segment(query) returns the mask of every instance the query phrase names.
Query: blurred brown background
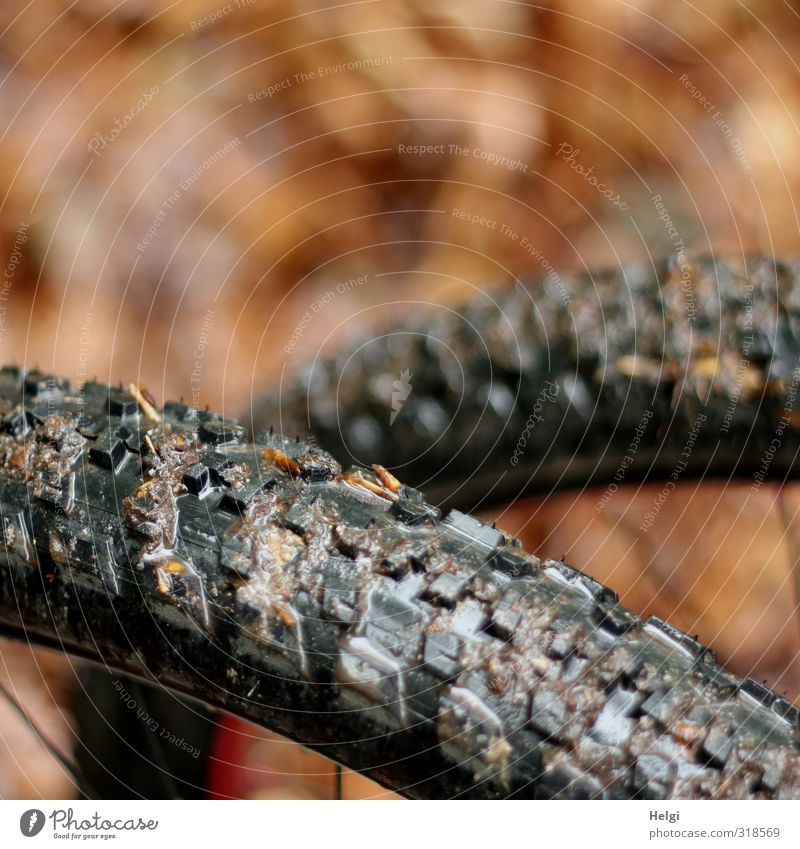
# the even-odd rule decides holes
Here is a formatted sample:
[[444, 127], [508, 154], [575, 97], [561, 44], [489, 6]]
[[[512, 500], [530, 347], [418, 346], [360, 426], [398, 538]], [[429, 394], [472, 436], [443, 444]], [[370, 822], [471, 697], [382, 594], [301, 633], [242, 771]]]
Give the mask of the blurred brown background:
[[[159, 400], [176, 395], [238, 415], [252, 396], [363, 319], [362, 310], [399, 299], [454, 300], [476, 287], [508, 285], [522, 271], [589, 267], [685, 249], [798, 252], [798, 133], [800, 14], [797, 3], [747, 0], [560, 0], [538, 3], [509, 0], [361, 0], [345, 3], [190, 0], [168, 4], [147, 0], [4, 0], [0, 12], [0, 245], [4, 268], [0, 298], [0, 356], [68, 375], [142, 381]], [[738, 488], [687, 485], [670, 500], [672, 514], [644, 544], [633, 542], [625, 520], [637, 498], [652, 500], [652, 492], [626, 492], [598, 517], [594, 498], [569, 494], [508, 507], [497, 519], [535, 547], [605, 578], [638, 610], [663, 614], [717, 647], [725, 661], [799, 694], [793, 535], [797, 497], [766, 486], [745, 515]], [[65, 699], [70, 673], [49, 657], [47, 675], [4, 644], [2, 675], [68, 750], [69, 722], [52, 705]], [[66, 795], [71, 789], [43, 760], [39, 771], [12, 765], [28, 734], [0, 705], [0, 795]], [[305, 311], [332, 290], [335, 294], [296, 335]]]

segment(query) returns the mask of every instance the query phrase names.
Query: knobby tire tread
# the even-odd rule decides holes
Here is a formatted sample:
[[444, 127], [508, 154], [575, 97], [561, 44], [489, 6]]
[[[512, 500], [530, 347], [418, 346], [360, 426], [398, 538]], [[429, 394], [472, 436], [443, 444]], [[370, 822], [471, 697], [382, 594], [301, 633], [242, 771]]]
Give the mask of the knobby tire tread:
[[616, 593], [562, 562], [538, 560], [500, 530], [453, 509], [445, 515], [381, 468], [346, 469], [313, 442], [269, 434], [252, 444], [238, 423], [173, 402], [159, 410], [140, 389], [86, 383], [78, 393], [57, 377], [11, 367], [0, 370], [0, 505], [4, 550], [0, 592], [0, 630], [71, 652], [165, 685], [276, 731], [413, 798], [800, 798], [800, 725], [796, 708], [757, 682], [738, 678], [718, 665], [712, 651], [658, 619], [643, 620], [618, 604]]
[[800, 446], [800, 284], [800, 263], [761, 256], [692, 257], [688, 266], [672, 260], [636, 263], [593, 273], [557, 273], [478, 293], [462, 304], [395, 307], [391, 320], [370, 330], [360, 329], [333, 354], [298, 366], [293, 352], [280, 388], [258, 398], [243, 418], [256, 433], [273, 426], [285, 433], [313, 434], [319, 444], [339, 457], [366, 464], [382, 462], [438, 504], [469, 510], [557, 489], [652, 479], [703, 477], [749, 480], [758, 488], [767, 480], [796, 476]]

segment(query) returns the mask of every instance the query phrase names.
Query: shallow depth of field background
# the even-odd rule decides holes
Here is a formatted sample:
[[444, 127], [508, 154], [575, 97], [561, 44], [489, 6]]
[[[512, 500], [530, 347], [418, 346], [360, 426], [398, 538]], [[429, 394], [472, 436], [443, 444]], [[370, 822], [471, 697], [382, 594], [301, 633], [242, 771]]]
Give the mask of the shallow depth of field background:
[[[313, 2], [104, 0], [4, 0], [0, 14], [0, 358], [83, 378], [140, 381], [160, 400], [177, 396], [244, 417], [251, 398], [307, 358], [345, 338], [362, 310], [400, 299], [454, 304], [474, 288], [512, 286], [515, 275], [549, 266], [582, 269], [689, 249], [799, 253], [797, 199], [800, 195], [800, 10], [795, 2], [742, 0], [555, 0], [539, 3], [506, 0]], [[595, 495], [567, 494], [512, 504], [494, 517], [538, 552], [561, 558], [611, 583], [631, 607], [666, 617], [715, 646], [723, 660], [797, 697], [800, 691], [794, 555], [799, 497], [787, 488], [779, 511], [776, 486], [765, 487], [744, 511], [741, 487], [684, 481], [646, 541], [636, 540], [637, 517], [654, 491], [621, 492], [598, 517]], [[0, 674], [64, 750], [69, 752], [71, 667], [60, 658], [2, 643]], [[74, 791], [30, 731], [0, 702], [0, 796], [64, 796]], [[302, 776], [251, 788], [254, 795], [325, 796], [331, 784], [301, 775], [318, 769], [286, 758], [286, 745], [264, 743], [254, 760]], [[327, 301], [298, 332], [303, 316], [320, 297]]]

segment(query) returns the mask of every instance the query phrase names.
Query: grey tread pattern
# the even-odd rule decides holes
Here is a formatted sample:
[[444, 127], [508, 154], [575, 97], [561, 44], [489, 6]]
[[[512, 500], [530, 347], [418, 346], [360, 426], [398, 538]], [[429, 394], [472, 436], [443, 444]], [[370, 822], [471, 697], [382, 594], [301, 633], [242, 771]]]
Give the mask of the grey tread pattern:
[[372, 331], [361, 330], [335, 355], [306, 364], [289, 363], [291, 371], [281, 387], [256, 400], [246, 418], [255, 434], [273, 425], [286, 433], [313, 434], [324, 449], [364, 464], [383, 463], [439, 504], [473, 509], [477, 503], [505, 502], [526, 493], [587, 484], [669, 477], [677, 468], [682, 477], [710, 476], [773, 479], [796, 474], [800, 437], [800, 370], [800, 263], [762, 256], [694, 258], [688, 274], [670, 260], [633, 264], [601, 272], [525, 280], [512, 289], [490, 291], [447, 309], [416, 310]]
[[0, 373], [0, 499], [4, 552], [0, 584], [0, 629], [63, 648], [163, 683], [285, 734], [411, 797], [660, 798], [800, 798], [800, 723], [796, 708], [754, 681], [739, 679], [718, 666], [712, 652], [659, 619], [643, 620], [618, 604], [616, 593], [561, 562], [537, 560], [501, 531], [455, 510], [443, 516], [418, 493], [379, 469], [346, 470], [312, 442], [289, 440], [275, 434], [249, 444], [239, 424], [171, 402], [157, 412], [135, 391], [89, 383], [76, 393], [66, 383], [5, 367]]

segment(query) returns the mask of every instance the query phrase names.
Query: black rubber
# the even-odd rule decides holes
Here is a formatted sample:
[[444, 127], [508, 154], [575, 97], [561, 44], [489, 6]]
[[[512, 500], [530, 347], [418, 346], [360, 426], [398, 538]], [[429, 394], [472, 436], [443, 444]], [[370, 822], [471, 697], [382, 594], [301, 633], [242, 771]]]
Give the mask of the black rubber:
[[713, 653], [658, 619], [642, 620], [618, 604], [616, 594], [565, 564], [529, 556], [501, 531], [454, 510], [444, 515], [381, 468], [343, 473], [335, 459], [312, 444], [271, 435], [258, 444], [244, 444], [241, 426], [172, 402], [159, 411], [138, 387], [112, 389], [91, 383], [75, 394], [64, 381], [7, 367], [0, 372], [2, 407], [0, 501], [5, 554], [0, 582], [0, 630], [92, 659], [170, 687], [269, 727], [411, 797], [800, 798], [800, 722], [796, 708], [752, 680], [740, 680], [716, 665]]
[[291, 360], [282, 387], [257, 400], [244, 418], [256, 433], [273, 425], [286, 433], [312, 433], [324, 449], [362, 464], [383, 463], [438, 504], [468, 509], [509, 501], [522, 494], [590, 484], [685, 477], [751, 478], [759, 486], [764, 480], [796, 476], [800, 446], [800, 285], [800, 264], [763, 257], [696, 259], [687, 267], [672, 261], [630, 265], [600, 273], [556, 275], [477, 295], [459, 307], [411, 305], [403, 318], [382, 328], [360, 333], [335, 356], [298, 367]]

